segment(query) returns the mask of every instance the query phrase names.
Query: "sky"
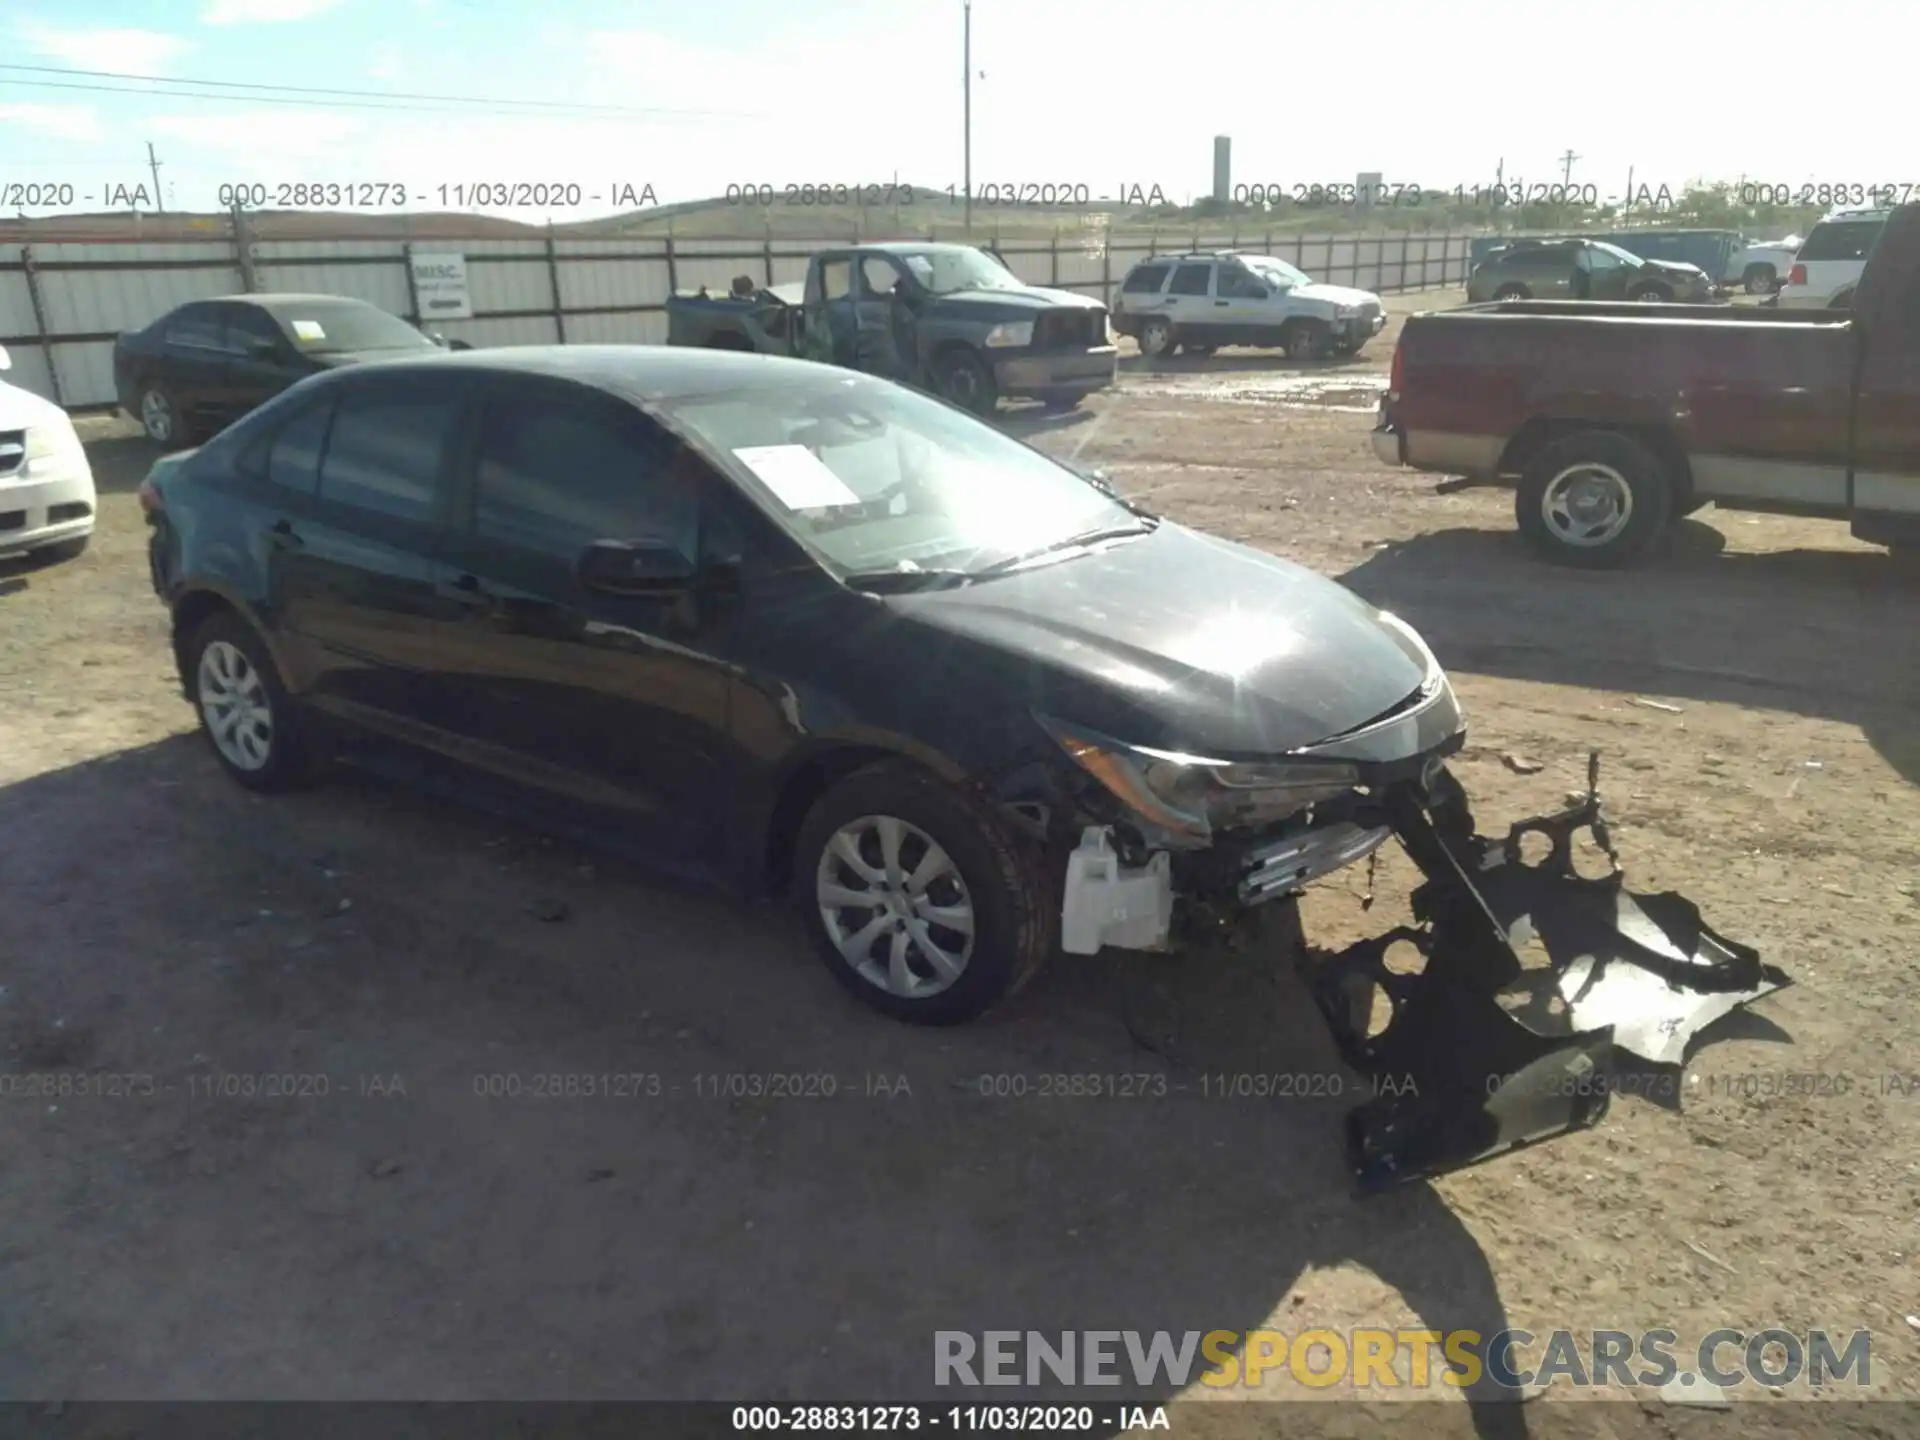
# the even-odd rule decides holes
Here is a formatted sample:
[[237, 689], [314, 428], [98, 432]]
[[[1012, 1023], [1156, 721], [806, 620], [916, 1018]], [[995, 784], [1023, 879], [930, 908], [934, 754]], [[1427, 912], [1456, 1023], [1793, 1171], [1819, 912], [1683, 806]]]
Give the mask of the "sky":
[[[151, 144], [167, 210], [217, 210], [221, 184], [316, 183], [406, 187], [408, 209], [482, 209], [523, 219], [580, 219], [617, 212], [628, 195], [666, 202], [723, 194], [729, 185], [906, 183], [961, 194], [965, 177], [961, 0], [335, 0], [10, 0], [0, 11], [0, 206], [36, 215], [100, 209], [152, 189]], [[978, 0], [972, 9], [972, 177], [974, 186], [1081, 185], [1093, 200], [1154, 187], [1179, 202], [1209, 190], [1214, 136], [1232, 136], [1235, 184], [1350, 184], [1361, 171], [1430, 190], [1573, 179], [1605, 202], [1641, 185], [1679, 187], [1694, 179], [1920, 186], [1920, 158], [1907, 145], [1902, 46], [1853, 43], [1894, 23], [1891, 4], [1837, 0], [1811, 13], [1717, 0], [1681, 8], [1645, 0], [1543, 5], [1537, 0], [1382, 0], [1364, 7], [1292, 7], [1259, 0]], [[1781, 84], [1785, 28], [1803, 21], [1841, 42], [1848, 105], [1814, 104], [1806, 81]], [[566, 186], [542, 209], [463, 203], [459, 187], [507, 182]], [[157, 93], [162, 86], [20, 66], [219, 83], [213, 98]], [[246, 87], [301, 87], [366, 93], [315, 97]], [[1758, 16], [1782, 38], [1753, 39]]]

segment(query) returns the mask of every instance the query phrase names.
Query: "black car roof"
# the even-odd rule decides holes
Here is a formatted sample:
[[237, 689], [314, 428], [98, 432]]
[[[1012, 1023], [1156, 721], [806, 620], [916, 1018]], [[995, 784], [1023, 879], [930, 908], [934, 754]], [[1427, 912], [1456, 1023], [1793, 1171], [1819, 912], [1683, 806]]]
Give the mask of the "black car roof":
[[371, 374], [477, 372], [505, 377], [530, 375], [570, 381], [634, 401], [665, 401], [762, 390], [880, 384], [876, 379], [838, 367], [799, 359], [727, 350], [635, 344], [631, 345], [540, 345], [429, 354], [369, 362], [332, 373], [344, 382]]
[[251, 305], [272, 311], [282, 308], [295, 308], [319, 305], [345, 305], [378, 310], [381, 308], [359, 298], [321, 293], [302, 293], [298, 292], [270, 293], [247, 293], [208, 297], [204, 300], [190, 303], [234, 303]]

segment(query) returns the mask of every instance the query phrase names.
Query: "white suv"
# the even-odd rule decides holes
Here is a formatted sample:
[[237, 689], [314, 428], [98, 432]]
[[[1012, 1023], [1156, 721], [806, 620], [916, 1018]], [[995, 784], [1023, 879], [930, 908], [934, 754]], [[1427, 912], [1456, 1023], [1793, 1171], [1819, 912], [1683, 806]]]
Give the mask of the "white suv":
[[[96, 491], [87, 455], [64, 409], [26, 390], [0, 381], [0, 558], [34, 551], [58, 549], [64, 555], [78, 554], [85, 547], [95, 527]], [[0, 346], [0, 372], [10, 368], [11, 359]]]
[[1814, 225], [1797, 253], [1785, 284], [1778, 293], [1778, 306], [1785, 308], [1850, 308], [1854, 289], [1890, 212], [1884, 209], [1837, 211]]
[[1132, 265], [1115, 295], [1110, 317], [1116, 331], [1137, 337], [1142, 353], [1150, 357], [1170, 356], [1180, 349], [1203, 357], [1224, 344], [1284, 348], [1290, 359], [1313, 359], [1354, 354], [1386, 325], [1381, 298], [1370, 292], [1316, 282], [1291, 264], [1273, 257], [1235, 252], [1148, 257]]

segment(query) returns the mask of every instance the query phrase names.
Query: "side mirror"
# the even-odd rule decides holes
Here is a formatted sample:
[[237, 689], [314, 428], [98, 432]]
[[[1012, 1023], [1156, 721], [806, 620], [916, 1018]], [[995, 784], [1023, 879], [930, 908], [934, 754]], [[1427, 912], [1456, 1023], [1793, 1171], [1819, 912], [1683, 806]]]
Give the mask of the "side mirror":
[[596, 541], [583, 552], [577, 564], [578, 579], [585, 588], [603, 593], [634, 595], [661, 594], [687, 588], [695, 577], [695, 564], [672, 545], [659, 540], [602, 540]]

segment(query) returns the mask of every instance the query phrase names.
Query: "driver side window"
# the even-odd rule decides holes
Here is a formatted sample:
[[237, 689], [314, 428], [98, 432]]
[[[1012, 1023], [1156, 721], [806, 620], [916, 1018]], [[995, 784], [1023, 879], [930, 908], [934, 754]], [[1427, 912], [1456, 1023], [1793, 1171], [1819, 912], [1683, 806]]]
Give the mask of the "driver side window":
[[851, 292], [851, 262], [844, 259], [822, 262], [820, 269], [820, 275], [823, 299], [830, 301], [846, 298]]
[[874, 299], [893, 298], [904, 279], [903, 272], [888, 259], [880, 255], [868, 255], [861, 261], [861, 274], [864, 293]]
[[1221, 298], [1264, 298], [1267, 292], [1259, 278], [1243, 268], [1222, 266], [1218, 272], [1217, 285], [1217, 295]]

